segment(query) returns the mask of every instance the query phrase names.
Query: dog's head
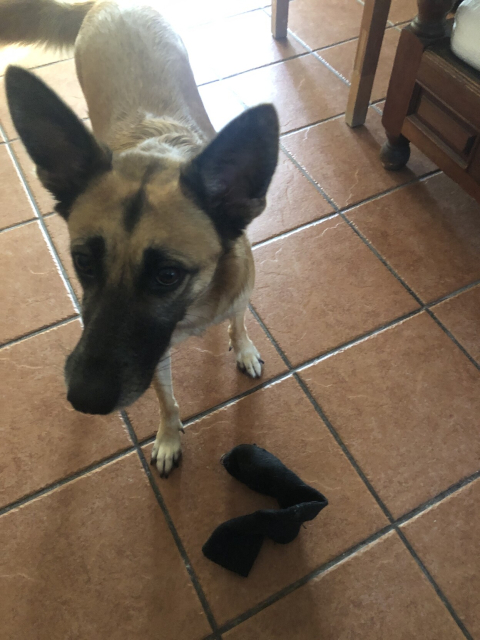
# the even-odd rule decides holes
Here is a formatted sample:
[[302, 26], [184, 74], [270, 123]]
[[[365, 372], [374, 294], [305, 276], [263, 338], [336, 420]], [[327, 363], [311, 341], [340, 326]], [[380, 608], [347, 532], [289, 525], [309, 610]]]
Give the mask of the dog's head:
[[192, 305], [212, 284], [219, 262], [251, 220], [264, 210], [266, 192], [276, 166], [278, 151], [278, 120], [273, 106], [264, 105], [248, 110], [233, 121], [204, 149], [190, 156], [177, 152], [160, 153], [148, 143], [115, 155], [95, 138], [71, 110], [45, 85], [31, 73], [16, 67], [9, 67], [6, 77], [7, 97], [12, 118], [21, 139], [36, 165], [39, 178], [57, 200], [56, 210], [66, 219], [70, 233], [72, 258], [84, 292], [82, 307], [84, 330], [80, 341], [67, 359], [65, 369], [69, 400], [76, 409], [89, 413], [105, 414], [133, 402], [149, 387], [156, 367], [169, 346], [173, 331]]

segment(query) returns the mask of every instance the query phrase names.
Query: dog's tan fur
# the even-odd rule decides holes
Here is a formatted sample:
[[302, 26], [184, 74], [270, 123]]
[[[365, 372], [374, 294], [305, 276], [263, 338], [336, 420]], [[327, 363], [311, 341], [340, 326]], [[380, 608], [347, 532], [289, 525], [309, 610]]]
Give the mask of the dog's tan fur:
[[[123, 7], [113, 1], [85, 2], [73, 6], [61, 5], [53, 0], [0, 0], [0, 42], [39, 42], [59, 46], [75, 43], [75, 59], [78, 77], [85, 95], [95, 138], [113, 150], [113, 170], [103, 173], [76, 199], [68, 219], [72, 249], [87, 237], [101, 235], [107, 242], [107, 278], [111, 284], [133, 287], [133, 274], [147, 245], [154, 243], [181, 257], [182, 261], [197, 271], [189, 283], [192, 302], [172, 335], [171, 346], [215, 323], [230, 318], [230, 337], [238, 365], [254, 377], [261, 374], [261, 359], [245, 330], [244, 317], [254, 280], [254, 265], [250, 245], [244, 233], [225, 252], [213, 223], [180, 186], [179, 179], [183, 167], [202, 150], [215, 134], [198, 92], [183, 43], [179, 37], [156, 11], [147, 7]], [[166, 352], [157, 368], [153, 383], [160, 404], [162, 419], [153, 450], [153, 459], [162, 475], [167, 475], [180, 457], [180, 415], [171, 387], [170, 356]], [[127, 230], [122, 222], [124, 201], [139, 191], [143, 186], [149, 206], [132, 231]], [[252, 216], [257, 215], [266, 206], [263, 198]], [[146, 171], [153, 166], [146, 184]], [[47, 182], [40, 169], [39, 177]]]

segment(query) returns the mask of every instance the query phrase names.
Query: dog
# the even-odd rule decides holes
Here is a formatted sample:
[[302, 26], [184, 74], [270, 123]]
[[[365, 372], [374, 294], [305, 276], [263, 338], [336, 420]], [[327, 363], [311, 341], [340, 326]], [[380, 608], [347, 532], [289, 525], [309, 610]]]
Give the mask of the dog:
[[153, 384], [160, 405], [161, 419], [151, 458], [162, 477], [167, 477], [180, 460], [182, 423], [171, 385], [170, 349], [192, 335], [199, 335], [209, 326], [229, 319], [230, 344], [240, 369], [255, 379], [261, 375], [263, 361], [245, 329], [245, 315], [254, 283], [254, 261], [244, 229], [265, 208], [267, 191], [277, 164], [279, 141], [278, 117], [273, 106], [266, 104], [248, 109], [216, 134], [202, 103], [182, 40], [162, 16], [150, 6], [128, 6], [112, 0], [104, 0], [67, 4], [53, 0], [0, 0], [0, 43], [41, 44], [62, 47], [75, 44], [75, 61], [78, 78], [87, 102], [93, 134], [63, 101], [33, 73], [12, 65], [6, 71], [6, 90], [10, 114], [20, 137], [35, 164], [39, 180], [56, 198], [56, 210], [67, 222], [74, 266], [83, 290], [82, 306], [83, 330], [80, 340], [64, 364], [68, 400], [76, 410], [91, 414], [107, 414], [131, 405]]

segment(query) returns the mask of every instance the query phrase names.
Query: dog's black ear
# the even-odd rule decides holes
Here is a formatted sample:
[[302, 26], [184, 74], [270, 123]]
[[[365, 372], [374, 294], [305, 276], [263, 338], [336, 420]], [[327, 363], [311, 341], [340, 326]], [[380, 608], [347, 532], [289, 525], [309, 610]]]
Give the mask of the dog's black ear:
[[266, 193], [277, 164], [279, 141], [279, 129], [277, 113], [272, 105], [265, 104], [247, 110], [228, 124], [206, 148], [183, 169], [181, 182], [198, 203], [211, 217], [222, 239], [227, 242], [238, 237], [249, 223], [264, 210], [266, 202]]
[[94, 176], [109, 169], [111, 165], [111, 152], [98, 143], [82, 122], [64, 102], [34, 74], [19, 67], [9, 66], [6, 75], [6, 86], [7, 98], [11, 116], [18, 133], [28, 152], [37, 167], [37, 173], [44, 186], [53, 194], [57, 201], [56, 210], [66, 218], [74, 201]]

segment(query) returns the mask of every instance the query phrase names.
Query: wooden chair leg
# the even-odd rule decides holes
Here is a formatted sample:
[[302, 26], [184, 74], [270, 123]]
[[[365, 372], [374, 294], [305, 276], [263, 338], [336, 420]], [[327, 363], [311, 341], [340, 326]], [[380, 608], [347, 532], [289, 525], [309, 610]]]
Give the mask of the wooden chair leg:
[[271, 26], [272, 34], [275, 39], [282, 39], [287, 37], [288, 16], [289, 4], [289, 0], [272, 0], [271, 15]]
[[365, 121], [383, 39], [391, 3], [391, 0], [365, 0], [360, 32], [346, 113], [346, 121], [349, 126], [354, 127], [362, 125]]

